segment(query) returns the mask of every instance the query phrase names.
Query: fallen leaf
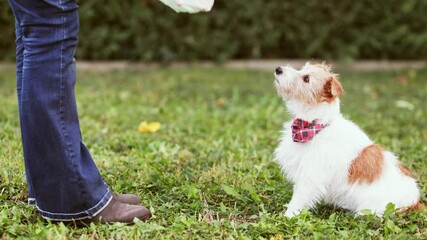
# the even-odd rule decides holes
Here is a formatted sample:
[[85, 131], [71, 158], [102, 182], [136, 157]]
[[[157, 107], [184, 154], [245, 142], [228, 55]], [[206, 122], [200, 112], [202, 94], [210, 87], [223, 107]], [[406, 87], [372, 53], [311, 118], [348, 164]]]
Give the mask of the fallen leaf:
[[138, 127], [138, 131], [142, 133], [153, 133], [157, 132], [160, 128], [161, 127], [161, 123], [156, 121], [154, 122], [148, 122], [144, 121], [140, 123]]

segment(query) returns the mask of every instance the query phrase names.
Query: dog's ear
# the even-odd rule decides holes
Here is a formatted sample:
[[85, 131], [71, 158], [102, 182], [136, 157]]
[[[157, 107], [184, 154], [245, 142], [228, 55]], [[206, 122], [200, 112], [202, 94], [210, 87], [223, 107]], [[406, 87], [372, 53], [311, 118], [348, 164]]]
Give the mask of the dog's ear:
[[344, 91], [340, 83], [337, 79], [336, 76], [333, 76], [329, 77], [325, 84], [324, 83], [321, 99], [322, 101], [326, 101], [329, 103], [333, 102], [335, 99], [336, 98], [344, 94]]

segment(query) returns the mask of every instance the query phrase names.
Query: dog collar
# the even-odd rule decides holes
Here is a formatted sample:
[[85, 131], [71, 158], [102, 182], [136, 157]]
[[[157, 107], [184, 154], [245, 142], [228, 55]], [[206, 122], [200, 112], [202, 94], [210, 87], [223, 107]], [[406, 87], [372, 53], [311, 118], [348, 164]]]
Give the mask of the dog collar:
[[291, 127], [292, 131], [292, 140], [295, 142], [301, 143], [305, 143], [309, 141], [324, 128], [330, 125], [328, 124], [324, 124], [318, 123], [317, 119], [312, 121], [312, 122], [305, 121], [299, 118], [295, 118], [293, 122]]

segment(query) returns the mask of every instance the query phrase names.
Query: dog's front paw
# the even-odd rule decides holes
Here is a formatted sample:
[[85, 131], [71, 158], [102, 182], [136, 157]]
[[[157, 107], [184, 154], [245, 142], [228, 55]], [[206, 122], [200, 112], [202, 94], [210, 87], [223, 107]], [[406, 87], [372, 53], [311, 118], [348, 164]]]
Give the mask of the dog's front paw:
[[292, 218], [300, 213], [300, 212], [299, 210], [289, 209], [285, 212], [284, 216], [289, 217], [287, 218]]

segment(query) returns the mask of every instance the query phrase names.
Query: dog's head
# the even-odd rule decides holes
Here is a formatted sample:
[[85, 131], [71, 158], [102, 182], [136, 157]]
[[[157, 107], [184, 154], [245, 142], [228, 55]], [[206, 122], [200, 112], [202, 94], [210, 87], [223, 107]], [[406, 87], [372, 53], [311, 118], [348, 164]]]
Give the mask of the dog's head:
[[295, 100], [309, 106], [313, 106], [324, 102], [331, 103], [335, 101], [339, 96], [343, 94], [343, 89], [338, 80], [338, 75], [331, 72], [331, 67], [323, 63], [321, 64], [316, 64], [306, 63], [299, 71], [289, 66], [282, 66], [277, 68], [275, 72], [275, 86], [280, 96], [285, 100]]

